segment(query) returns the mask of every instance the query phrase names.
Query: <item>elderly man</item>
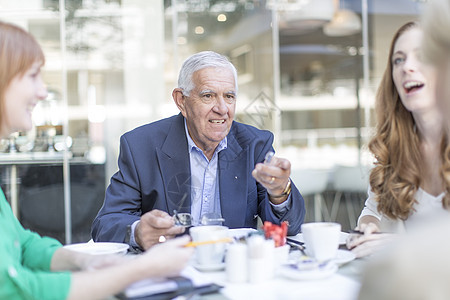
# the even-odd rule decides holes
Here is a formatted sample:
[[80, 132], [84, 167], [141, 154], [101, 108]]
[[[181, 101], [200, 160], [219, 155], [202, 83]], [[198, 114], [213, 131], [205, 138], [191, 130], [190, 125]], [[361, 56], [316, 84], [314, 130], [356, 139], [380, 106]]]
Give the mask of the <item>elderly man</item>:
[[304, 200], [295, 186], [289, 179], [291, 166], [288, 160], [275, 157], [268, 163], [263, 163], [266, 153], [272, 150], [273, 134], [234, 121], [237, 93], [237, 74], [235, 68], [226, 57], [210, 51], [194, 54], [184, 62], [179, 75], [178, 87], [173, 90], [172, 96], [181, 113], [177, 115], [139, 127], [123, 135], [120, 140], [119, 171], [112, 176], [110, 185], [107, 189], [104, 204], [93, 223], [92, 236], [95, 241], [106, 241], [125, 242], [145, 250], [164, 239], [183, 233], [183, 226], [174, 226], [174, 221], [170, 214], [174, 211], [191, 213], [194, 224], [198, 224], [202, 216], [211, 213], [224, 218], [224, 225], [231, 228], [256, 227], [258, 215], [263, 220], [278, 224], [288, 220], [288, 233], [292, 235], [299, 232], [305, 213]]

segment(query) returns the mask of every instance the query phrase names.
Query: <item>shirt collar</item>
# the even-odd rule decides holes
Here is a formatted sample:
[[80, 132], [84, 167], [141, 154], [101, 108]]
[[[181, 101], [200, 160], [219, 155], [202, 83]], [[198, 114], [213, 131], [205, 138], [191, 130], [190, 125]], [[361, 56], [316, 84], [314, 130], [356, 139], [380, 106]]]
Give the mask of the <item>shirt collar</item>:
[[[186, 119], [184, 119], [184, 124], [186, 136], [187, 136], [188, 146], [189, 153], [191, 153], [193, 149], [196, 149], [202, 152], [203, 154], [203, 151], [198, 147], [197, 147], [192, 139], [189, 134], [187, 126]], [[227, 148], [227, 136], [222, 140], [220, 141], [215, 151], [217, 153]]]

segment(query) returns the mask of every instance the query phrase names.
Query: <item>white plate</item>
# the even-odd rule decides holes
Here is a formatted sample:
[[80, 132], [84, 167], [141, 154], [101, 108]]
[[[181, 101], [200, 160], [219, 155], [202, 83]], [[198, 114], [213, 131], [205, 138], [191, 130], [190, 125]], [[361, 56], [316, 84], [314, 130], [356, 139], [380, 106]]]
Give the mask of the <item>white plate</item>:
[[82, 243], [67, 245], [63, 248], [69, 249], [75, 251], [86, 253], [94, 255], [119, 254], [123, 255], [127, 253], [129, 246], [130, 245], [122, 243], [102, 242], [93, 243], [95, 242], [90, 242], [88, 243]]
[[340, 249], [338, 249], [336, 257], [333, 260], [336, 264], [340, 266], [349, 262], [355, 259], [356, 258], [355, 254], [348, 250]]
[[[339, 244], [342, 245], [346, 244], [346, 241], [349, 234], [345, 232], [340, 232]], [[295, 236], [289, 236], [289, 238], [302, 242], [304, 242], [303, 236], [302, 233], [300, 233]]]
[[[338, 249], [337, 252], [336, 257], [332, 260], [336, 265], [340, 266], [349, 262], [355, 259], [355, 254], [348, 250], [342, 249]], [[303, 257], [301, 252], [299, 251], [294, 251], [296, 252], [291, 252], [289, 255], [290, 260], [293, 261], [298, 261]]]
[[290, 265], [285, 265], [280, 268], [280, 274], [288, 278], [296, 280], [313, 280], [322, 279], [330, 276], [334, 274], [338, 269], [337, 265], [333, 263], [326, 264], [326, 266], [309, 270], [300, 270]]
[[199, 265], [195, 263], [193, 263], [194, 268], [195, 268], [200, 271], [204, 272], [219, 271], [224, 269], [225, 267], [225, 263], [222, 263], [210, 265]]
[[241, 238], [242, 237], [246, 237], [249, 233], [256, 232], [257, 232], [257, 230], [253, 228], [238, 228], [234, 229], [230, 229], [229, 232], [229, 236], [234, 238], [237, 239]]

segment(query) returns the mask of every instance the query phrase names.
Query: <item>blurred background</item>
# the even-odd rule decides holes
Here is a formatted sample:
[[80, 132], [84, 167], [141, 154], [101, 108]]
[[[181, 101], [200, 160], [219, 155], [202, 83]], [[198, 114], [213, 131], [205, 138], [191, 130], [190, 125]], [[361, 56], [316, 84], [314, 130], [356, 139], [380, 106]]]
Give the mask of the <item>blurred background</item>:
[[373, 160], [366, 147], [374, 126], [373, 104], [375, 92], [386, 65], [390, 41], [397, 28], [405, 22], [417, 19], [426, 4], [419, 0], [116, 0], [0, 0], [0, 20], [17, 24], [31, 32], [43, 47], [47, 59], [43, 72], [49, 91], [48, 99], [40, 102], [33, 115], [35, 126], [31, 132], [15, 134], [0, 142], [0, 183], [16, 215], [25, 227], [58, 238], [62, 243], [84, 242], [90, 239], [90, 225], [103, 202], [104, 192], [110, 177], [116, 171], [120, 135], [138, 126], [179, 113], [171, 98], [171, 90], [176, 87], [178, 71], [183, 61], [194, 52], [212, 50], [228, 56], [237, 68], [239, 87], [236, 120], [274, 132], [277, 155], [290, 159], [292, 166], [292, 178], [307, 201], [307, 221], [322, 220], [337, 220], [346, 231], [354, 226], [365, 199], [369, 170]]

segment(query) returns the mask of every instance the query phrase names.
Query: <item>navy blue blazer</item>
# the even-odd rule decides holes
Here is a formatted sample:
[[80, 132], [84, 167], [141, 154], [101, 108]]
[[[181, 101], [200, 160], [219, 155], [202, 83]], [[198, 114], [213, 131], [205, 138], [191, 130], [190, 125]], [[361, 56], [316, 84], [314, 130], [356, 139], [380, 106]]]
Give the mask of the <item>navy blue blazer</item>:
[[[184, 117], [180, 114], [136, 128], [124, 134], [120, 140], [120, 152], [118, 162], [119, 170], [112, 177], [106, 192], [104, 203], [92, 225], [92, 236], [95, 241], [125, 242], [127, 226], [140, 219], [141, 215], [153, 209], [163, 210], [171, 214], [175, 208], [178, 212], [190, 212], [191, 201], [190, 196], [190, 162], [184, 124]], [[251, 173], [257, 163], [262, 162], [266, 153], [272, 149], [273, 133], [234, 121], [227, 137], [227, 148], [219, 152], [218, 169], [221, 211], [225, 220], [224, 225], [230, 228], [257, 227], [257, 217], [278, 224], [285, 220], [289, 222], [288, 234], [293, 235], [299, 232], [305, 213], [304, 200], [292, 182], [291, 203], [288, 212], [280, 218], [273, 213], [266, 189], [253, 178]]]

